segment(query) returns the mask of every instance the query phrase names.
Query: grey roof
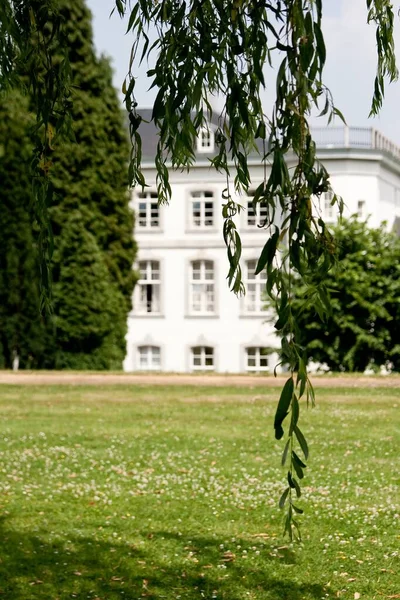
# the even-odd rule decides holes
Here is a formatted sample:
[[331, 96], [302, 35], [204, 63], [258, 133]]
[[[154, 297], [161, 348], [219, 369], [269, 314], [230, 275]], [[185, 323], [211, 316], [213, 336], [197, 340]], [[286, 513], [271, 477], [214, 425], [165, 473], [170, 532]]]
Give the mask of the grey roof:
[[[137, 111], [142, 118], [138, 131], [142, 140], [142, 154], [144, 163], [153, 162], [156, 155], [159, 134], [156, 126], [152, 118], [152, 109], [146, 108], [138, 108]], [[198, 160], [208, 160], [215, 156], [217, 152], [203, 153], [197, 153], [195, 148]], [[216, 129], [219, 125], [219, 117], [214, 113], [210, 123]], [[260, 150], [262, 153], [262, 146], [260, 143]]]
[[[311, 131], [320, 156], [324, 151], [341, 150], [374, 151], [378, 150], [389, 156], [393, 160], [400, 163], [400, 148], [373, 128], [341, 127], [312, 127]], [[140, 108], [137, 113], [143, 118], [138, 130], [142, 139], [142, 149], [143, 163], [149, 163], [153, 164], [156, 153], [159, 134], [156, 126], [152, 118], [152, 108]], [[206, 161], [216, 155], [216, 152], [196, 154], [198, 160]], [[263, 154], [262, 140], [258, 140], [258, 152], [251, 153], [254, 159]], [[219, 127], [218, 116], [214, 114], [210, 124], [215, 128]]]

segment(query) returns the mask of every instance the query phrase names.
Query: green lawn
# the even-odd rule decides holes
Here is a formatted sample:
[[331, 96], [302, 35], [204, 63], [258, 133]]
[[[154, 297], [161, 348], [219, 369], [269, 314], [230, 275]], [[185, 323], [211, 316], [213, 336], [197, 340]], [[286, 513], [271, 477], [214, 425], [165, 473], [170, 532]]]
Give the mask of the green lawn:
[[1, 386], [0, 403], [2, 422], [0, 445], [0, 599], [19, 600], [42, 599], [166, 599], [283, 600], [400, 598], [400, 494], [399, 490], [400, 452], [400, 389], [319, 389], [317, 407], [302, 416], [303, 429], [309, 440], [311, 451], [301, 504], [305, 511], [302, 521], [303, 544], [292, 545], [282, 538], [283, 522], [277, 503], [284, 486], [284, 473], [279, 462], [284, 443], [274, 440], [272, 422], [278, 390], [182, 387], [21, 387]]

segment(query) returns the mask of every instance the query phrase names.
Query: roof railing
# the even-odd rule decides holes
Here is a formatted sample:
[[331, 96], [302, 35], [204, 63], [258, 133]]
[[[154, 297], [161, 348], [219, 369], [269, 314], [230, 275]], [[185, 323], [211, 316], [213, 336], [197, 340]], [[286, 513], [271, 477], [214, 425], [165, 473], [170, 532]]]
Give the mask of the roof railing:
[[354, 127], [344, 126], [342, 127], [311, 127], [312, 134], [317, 148], [348, 148], [371, 149], [382, 150], [390, 154], [400, 161], [400, 147], [394, 143], [374, 128], [362, 127]]

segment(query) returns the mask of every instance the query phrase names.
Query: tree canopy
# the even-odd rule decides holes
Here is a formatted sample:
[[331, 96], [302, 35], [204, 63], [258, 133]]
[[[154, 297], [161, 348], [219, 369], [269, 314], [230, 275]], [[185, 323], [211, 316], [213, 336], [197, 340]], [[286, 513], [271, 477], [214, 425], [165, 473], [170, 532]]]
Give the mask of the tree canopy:
[[[240, 209], [231, 190], [247, 190], [251, 181], [247, 157], [259, 141], [263, 147], [260, 157], [265, 166], [265, 176], [254, 197], [255, 209], [260, 202], [269, 208], [265, 224], [265, 243], [256, 270], [268, 269], [267, 293], [274, 299], [278, 316], [276, 327], [282, 336], [282, 349], [288, 358], [290, 375], [280, 397], [274, 423], [277, 440], [285, 435], [282, 425], [286, 418], [290, 425], [282, 463], [288, 463], [288, 484], [280, 503], [288, 507], [286, 529], [291, 536], [297, 524], [293, 517], [297, 510], [292, 497], [301, 495], [298, 480], [302, 478], [305, 465], [293, 448], [298, 444], [306, 460], [309, 450], [298, 426], [300, 397], [313, 402], [314, 394], [307, 372], [304, 353], [298, 341], [298, 314], [293, 304], [292, 276], [296, 273], [307, 285], [313, 285], [315, 300], [321, 311], [330, 307], [325, 280], [335, 260], [335, 242], [320, 216], [314, 199], [330, 188], [329, 175], [318, 160], [308, 121], [312, 108], [317, 108], [330, 119], [341, 115], [324, 83], [323, 72], [326, 56], [322, 24], [323, 0], [279, 0], [271, 4], [242, 0], [139, 1], [109, 0], [134, 34], [129, 73], [123, 87], [129, 117], [132, 144], [129, 178], [130, 185], [145, 185], [141, 164], [140, 116], [136, 111], [135, 88], [135, 68], [140, 61], [154, 53], [156, 66], [147, 73], [151, 84], [159, 90], [153, 108], [153, 118], [160, 132], [156, 161], [159, 200], [168, 201], [171, 192], [168, 180], [168, 168], [187, 168], [193, 164], [195, 139], [198, 131], [213, 116], [208, 94], [220, 94], [224, 101], [215, 138], [219, 152], [211, 164], [226, 175], [223, 214], [225, 220], [223, 232], [229, 260], [228, 282], [237, 294], [243, 291], [240, 266], [241, 242], [234, 218]], [[70, 114], [70, 83], [68, 61], [68, 41], [63, 33], [63, 21], [55, 0], [3, 0], [0, 4], [0, 86], [12, 83], [14, 62], [25, 61], [29, 66], [28, 86], [33, 92], [37, 116], [35, 155], [36, 214], [41, 226], [42, 264], [46, 264], [51, 252], [46, 233], [48, 204], [51, 200], [51, 161], [54, 139], [67, 128]], [[390, 0], [366, 0], [366, 19], [376, 25], [377, 67], [371, 111], [374, 115], [381, 106], [386, 79], [397, 78], [393, 36], [394, 13]], [[266, 85], [274, 85], [276, 96], [272, 114], [264, 114], [260, 92]], [[272, 60], [275, 55], [280, 64], [273, 81], [265, 81], [264, 66]], [[289, 171], [285, 159], [291, 153], [296, 165]], [[285, 216], [279, 225], [275, 219], [277, 209]], [[280, 254], [280, 243], [287, 239], [287, 250]], [[150, 39], [149, 28], [156, 30], [155, 42]], [[341, 199], [334, 196], [333, 203], [341, 207]]]
[[[68, 43], [66, 58], [71, 79], [70, 114], [73, 123], [72, 134], [59, 144], [53, 137], [51, 144], [51, 181], [48, 173], [52, 204], [47, 206], [45, 217], [51, 231], [51, 238], [42, 234], [41, 240], [50, 251], [50, 242], [54, 247], [51, 265], [45, 265], [44, 274], [52, 273], [52, 309], [50, 314], [40, 316], [38, 276], [40, 260], [35, 244], [38, 232], [32, 221], [31, 207], [34, 203], [29, 167], [38, 131], [35, 123], [33, 90], [26, 90], [28, 75], [26, 65], [16, 62], [14, 75], [19, 77], [10, 93], [0, 92], [0, 144], [3, 150], [0, 160], [0, 171], [2, 182], [0, 212], [1, 231], [0, 284], [0, 364], [11, 368], [14, 354], [19, 356], [21, 368], [120, 369], [126, 350], [125, 337], [135, 275], [132, 266], [137, 248], [133, 239], [133, 214], [129, 206], [127, 167], [129, 148], [126, 124], [112, 81], [111, 69], [107, 60], [96, 56], [93, 44], [90, 13], [83, 0], [56, 0], [57, 14], [63, 22], [63, 35]], [[52, 32], [54, 16], [50, 15], [46, 28]], [[51, 58], [54, 62], [62, 58], [56, 54]]]
[[400, 239], [397, 234], [387, 232], [384, 225], [375, 229], [370, 228], [366, 222], [361, 222], [354, 218], [342, 222], [335, 227], [333, 232], [338, 250], [338, 265], [327, 274], [326, 284], [330, 292], [331, 311], [324, 321], [320, 319], [314, 308], [312, 299], [306, 286], [295, 289], [294, 305], [299, 304], [299, 343], [307, 349], [308, 359], [325, 365], [332, 371], [353, 371], [362, 372], [369, 368], [378, 370], [381, 366], [394, 371], [400, 371]]

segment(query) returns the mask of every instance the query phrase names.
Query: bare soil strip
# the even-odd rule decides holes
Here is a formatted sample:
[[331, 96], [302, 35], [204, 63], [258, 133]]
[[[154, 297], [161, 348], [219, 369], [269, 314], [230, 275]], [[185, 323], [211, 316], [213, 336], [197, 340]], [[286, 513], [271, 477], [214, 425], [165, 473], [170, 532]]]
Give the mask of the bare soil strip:
[[[132, 385], [187, 386], [221, 387], [225, 386], [258, 388], [267, 387], [281, 387], [286, 380], [285, 376], [274, 377], [270, 376], [241, 375], [229, 374], [224, 375], [216, 374], [197, 375], [183, 374], [149, 374], [117, 373], [59, 372], [26, 372], [0, 371], [0, 384], [27, 385], [94, 385], [98, 386], [115, 385], [134, 386]], [[312, 381], [315, 387], [353, 387], [357, 388], [370, 387], [400, 388], [400, 376], [375, 376], [357, 375], [353, 376], [327, 375], [314, 375]]]

